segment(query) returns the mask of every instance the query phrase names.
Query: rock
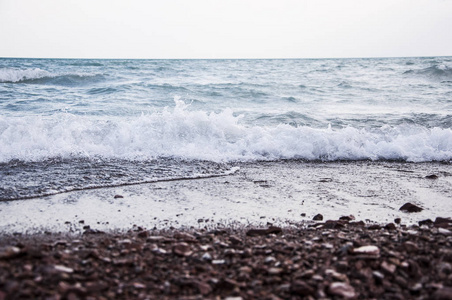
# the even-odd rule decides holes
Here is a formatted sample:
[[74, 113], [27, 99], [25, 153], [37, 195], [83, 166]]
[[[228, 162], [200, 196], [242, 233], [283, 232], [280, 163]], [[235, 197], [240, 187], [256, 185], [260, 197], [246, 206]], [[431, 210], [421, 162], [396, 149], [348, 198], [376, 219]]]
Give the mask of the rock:
[[395, 218], [394, 221], [394, 223], [399, 224], [401, 223], [401, 218]]
[[378, 256], [380, 253], [380, 251], [378, 247], [371, 245], [367, 245], [369, 246], [363, 246], [352, 250], [352, 253], [356, 255], [365, 255]]
[[284, 269], [280, 268], [273, 267], [268, 269], [268, 273], [271, 275], [278, 275], [284, 271], [282, 270]]
[[390, 274], [394, 274], [394, 273], [396, 270], [396, 266], [394, 264], [388, 263], [385, 261], [384, 260], [381, 264], [381, 268], [385, 273]]
[[334, 282], [330, 284], [328, 289], [328, 293], [334, 296], [337, 296], [342, 297], [346, 299], [351, 299], [356, 297], [356, 294], [354, 288], [350, 285], [346, 283], [342, 282]]
[[390, 231], [392, 230], [396, 230], [396, 227], [394, 223], [387, 223], [389, 224], [385, 225], [385, 229]]
[[293, 294], [304, 297], [310, 296], [315, 294], [315, 289], [307, 284], [306, 282], [299, 280], [295, 280], [297, 281], [292, 282], [290, 286], [290, 292]]
[[450, 287], [445, 287], [436, 291], [433, 295], [432, 299], [437, 300], [452, 300], [452, 288]]
[[452, 233], [452, 231], [449, 230], [441, 227], [439, 228], [438, 229], [438, 233], [440, 234], [447, 235], [451, 235]]
[[148, 238], [149, 234], [149, 232], [145, 230], [138, 232], [137, 236], [141, 238]]
[[13, 246], [8, 246], [0, 248], [0, 259], [10, 259], [18, 256], [22, 253], [21, 252], [20, 248]]
[[114, 196], [114, 199], [123, 198], [125, 197], [123, 196], [118, 194]]
[[434, 223], [433, 222], [431, 219], [424, 219], [426, 220], [422, 220], [418, 222], [419, 226], [424, 226], [422, 225], [430, 226]]
[[322, 214], [318, 214], [314, 216], [313, 219], [315, 221], [322, 221], [323, 219], [323, 215]]
[[323, 228], [328, 229], [339, 229], [345, 227], [345, 224], [349, 221], [344, 221], [338, 220], [340, 221], [331, 220], [327, 220], [324, 225]]
[[437, 217], [434, 222], [434, 226], [437, 227], [448, 227], [452, 221], [450, 218], [447, 218]]
[[408, 202], [409, 203], [405, 203], [399, 210], [404, 211], [410, 213], [415, 212], [419, 212], [423, 210], [422, 208], [413, 204]]
[[438, 176], [434, 174], [429, 175], [425, 176], [426, 179], [438, 179]]
[[59, 272], [66, 273], [73, 273], [74, 271], [73, 269], [62, 265], [55, 265], [54, 267], [54, 271], [55, 270]]
[[275, 234], [280, 233], [282, 232], [282, 228], [272, 226], [267, 229], [251, 229], [246, 232], [246, 235], [249, 236], [261, 236], [271, 234]]
[[183, 256], [190, 256], [193, 252], [188, 244], [184, 242], [180, 242], [182, 243], [178, 243], [173, 246], [173, 251], [176, 255]]
[[414, 243], [410, 241], [407, 241], [402, 244], [403, 249], [407, 252], [410, 253], [416, 253], [418, 250], [418, 246]]
[[344, 221], [350, 221], [355, 220], [355, 217], [352, 215], [348, 215], [350, 216], [343, 216], [339, 218], [339, 220]]
[[201, 294], [205, 296], [205, 295], [209, 294], [212, 290], [211, 286], [208, 284], [204, 282], [198, 281], [200, 282], [196, 282], [195, 285]]

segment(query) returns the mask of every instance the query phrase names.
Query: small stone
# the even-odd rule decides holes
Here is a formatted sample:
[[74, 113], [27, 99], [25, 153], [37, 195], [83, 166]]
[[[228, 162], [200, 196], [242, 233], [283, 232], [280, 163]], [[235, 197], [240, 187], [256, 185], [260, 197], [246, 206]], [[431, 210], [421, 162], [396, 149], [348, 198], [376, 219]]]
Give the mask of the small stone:
[[415, 243], [408, 241], [403, 243], [403, 248], [404, 248], [406, 252], [414, 252], [414, 253], [418, 251], [418, 247]]
[[183, 256], [190, 256], [193, 252], [188, 244], [184, 242], [180, 242], [182, 243], [178, 243], [173, 246], [173, 251], [176, 255]]
[[137, 289], [145, 289], [146, 287], [147, 286], [141, 283], [135, 282], [131, 284], [133, 285], [132, 286]]
[[282, 232], [282, 229], [278, 227], [272, 226], [267, 229], [251, 229], [246, 232], [246, 235], [249, 236], [261, 236], [271, 234], [277, 234]]
[[305, 282], [300, 280], [293, 281], [290, 287], [290, 292], [293, 294], [305, 297], [309, 296], [314, 294], [315, 290], [314, 288], [310, 286]]
[[212, 260], [212, 256], [207, 252], [203, 254], [201, 258], [203, 259], [201, 260], [210, 261]]
[[434, 226], [437, 227], [448, 227], [451, 222], [452, 224], [452, 220], [449, 218], [437, 217], [434, 222]]
[[225, 264], [225, 260], [212, 260], [212, 264], [216, 265]]
[[382, 270], [389, 274], [394, 274], [395, 270], [396, 270], [396, 266], [392, 264], [388, 263], [385, 261], [384, 260], [381, 264], [381, 266]]
[[314, 216], [313, 219], [315, 221], [322, 221], [323, 219], [323, 215], [322, 214], [318, 214]]
[[352, 215], [348, 215], [350, 216], [343, 216], [339, 218], [339, 220], [346, 221], [350, 221], [355, 220], [355, 217]]
[[281, 273], [282, 273], [283, 269], [281, 268], [269, 268], [268, 271], [269, 274], [272, 275], [277, 275]]
[[378, 247], [371, 245], [367, 245], [369, 246], [364, 246], [357, 248], [353, 249], [352, 253], [354, 254], [363, 255], [367, 255], [378, 256], [380, 253], [380, 251]]
[[202, 295], [206, 295], [209, 294], [212, 290], [211, 286], [208, 284], [204, 282], [198, 282], [195, 284], [199, 291]]
[[390, 231], [392, 230], [396, 230], [396, 227], [394, 223], [388, 223], [385, 227], [385, 229]]
[[408, 202], [409, 203], [405, 203], [399, 210], [404, 211], [410, 213], [415, 212], [419, 212], [423, 210], [422, 208], [413, 204]]
[[0, 259], [8, 259], [13, 258], [19, 256], [21, 251], [20, 248], [13, 246], [8, 246], [0, 248]]
[[430, 179], [438, 179], [438, 176], [434, 174], [429, 175], [425, 176], [425, 178]]
[[441, 228], [442, 227], [438, 228], [438, 233], [440, 234], [447, 235], [451, 235], [452, 233], [452, 231], [448, 230], [449, 229]]
[[431, 219], [424, 219], [426, 220], [422, 220], [418, 222], [419, 226], [424, 226], [422, 225], [430, 226], [434, 223], [433, 222]]
[[452, 300], [452, 288], [450, 287], [443, 287], [435, 292], [433, 295], [432, 299], [439, 300]]
[[118, 194], [114, 196], [114, 199], [123, 198], [125, 197], [123, 196]]
[[141, 231], [137, 234], [138, 237], [143, 238], [147, 238], [149, 236], [149, 232], [145, 230]]
[[342, 297], [346, 299], [356, 298], [356, 294], [354, 288], [350, 285], [346, 283], [342, 282], [334, 282], [330, 284], [328, 291], [331, 295]]
[[394, 223], [399, 224], [401, 223], [401, 218], [395, 218], [394, 221]]
[[62, 265], [55, 265], [54, 267], [54, 271], [55, 270], [59, 272], [66, 273], [73, 273], [74, 271], [73, 269]]

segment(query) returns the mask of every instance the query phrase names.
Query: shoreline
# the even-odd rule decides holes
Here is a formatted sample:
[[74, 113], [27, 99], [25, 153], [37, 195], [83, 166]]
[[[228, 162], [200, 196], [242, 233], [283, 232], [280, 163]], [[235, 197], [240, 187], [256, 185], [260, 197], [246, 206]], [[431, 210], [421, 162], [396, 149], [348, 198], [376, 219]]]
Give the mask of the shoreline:
[[[265, 226], [268, 222], [278, 226], [310, 221], [316, 214], [321, 213], [328, 219], [337, 219], [342, 216], [353, 215], [358, 219], [368, 222], [389, 223], [398, 217], [407, 225], [429, 218], [452, 216], [451, 196], [452, 176], [449, 164], [435, 163], [372, 162], [368, 161], [334, 162], [279, 161], [236, 164], [241, 169], [230, 175], [192, 180], [171, 181], [77, 191], [26, 200], [0, 202], [0, 233], [25, 233], [82, 231], [83, 226], [89, 225], [93, 229], [102, 231], [128, 229], [135, 225], [158, 229], [171, 228], [200, 228], [206, 226], [226, 226], [236, 223], [243, 225]], [[424, 208], [420, 213], [408, 214], [398, 210], [407, 201]]]
[[125, 232], [103, 232], [87, 229], [84, 234], [68, 234], [60, 233], [21, 235], [4, 235], [0, 240], [0, 299], [22, 298], [75, 299], [298, 299], [452, 299], [452, 220], [439, 218], [421, 225], [387, 224], [368, 224], [343, 218], [339, 220], [320, 221], [288, 227], [231, 227], [211, 229], [185, 229], [148, 230], [137, 226]]

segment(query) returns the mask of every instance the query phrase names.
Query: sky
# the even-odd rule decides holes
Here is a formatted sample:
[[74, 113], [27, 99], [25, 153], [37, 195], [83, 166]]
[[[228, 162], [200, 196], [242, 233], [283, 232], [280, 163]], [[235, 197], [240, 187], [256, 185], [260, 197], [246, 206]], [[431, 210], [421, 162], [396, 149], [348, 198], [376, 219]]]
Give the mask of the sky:
[[422, 56], [452, 56], [452, 0], [247, 0], [38, 0], [0, 0], [0, 57], [63, 58], [275, 58], [391, 57]]

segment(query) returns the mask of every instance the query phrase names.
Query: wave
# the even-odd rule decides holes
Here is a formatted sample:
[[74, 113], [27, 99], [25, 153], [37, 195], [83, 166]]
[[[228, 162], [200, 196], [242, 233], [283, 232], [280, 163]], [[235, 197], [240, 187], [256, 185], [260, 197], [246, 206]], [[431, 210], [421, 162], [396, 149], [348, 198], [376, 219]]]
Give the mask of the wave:
[[404, 74], [418, 75], [424, 77], [431, 78], [429, 79], [443, 80], [452, 79], [452, 68], [446, 65], [442, 64], [436, 64], [429, 67], [421, 69], [415, 70], [409, 70], [404, 72]]
[[49, 84], [67, 86], [71, 86], [90, 83], [98, 82], [104, 79], [104, 76], [100, 74], [86, 73], [75, 73], [55, 74], [38, 68], [28, 69], [6, 68], [0, 68], [0, 83], [17, 83], [40, 84]]
[[95, 119], [88, 117], [62, 113], [49, 118], [34, 116], [18, 118], [0, 116], [0, 162], [7, 162], [13, 160], [38, 161], [55, 157], [71, 158], [96, 157], [136, 160], [146, 160], [164, 157], [173, 158], [216, 161], [298, 159], [331, 161], [340, 160], [399, 160], [416, 162], [433, 161], [452, 161], [452, 128], [427, 128], [412, 124], [389, 126], [371, 129], [348, 127], [340, 129], [324, 128], [313, 128], [306, 126], [295, 127], [284, 124], [273, 126], [247, 126], [241, 123], [241, 116], [234, 116], [231, 110], [214, 113], [188, 110], [187, 105], [178, 100], [175, 109], [166, 109], [161, 112], [130, 118]]

